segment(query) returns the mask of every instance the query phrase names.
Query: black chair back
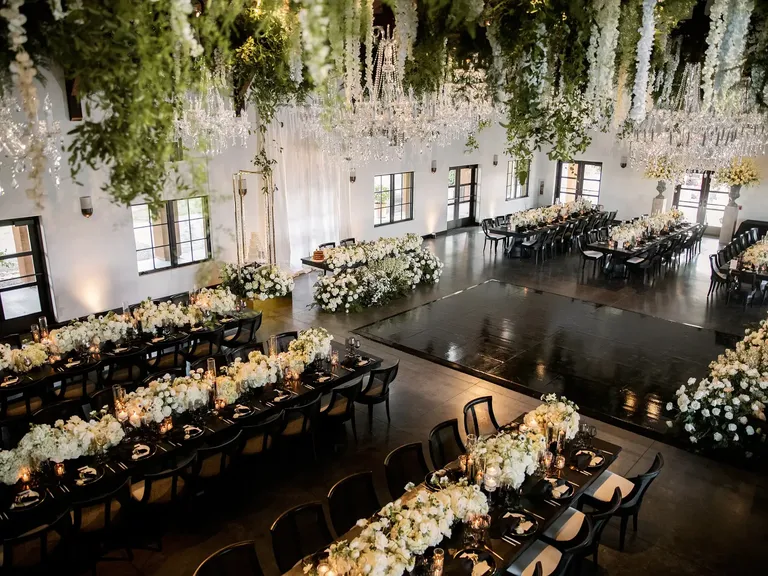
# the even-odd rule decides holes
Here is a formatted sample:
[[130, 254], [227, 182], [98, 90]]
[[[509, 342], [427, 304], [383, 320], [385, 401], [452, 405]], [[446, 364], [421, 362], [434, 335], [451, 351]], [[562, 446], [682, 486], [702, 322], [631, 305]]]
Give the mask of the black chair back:
[[465, 448], [460, 435], [458, 420], [454, 418], [443, 422], [433, 427], [429, 434], [429, 447], [431, 460], [435, 469], [440, 469], [445, 467], [449, 463], [455, 460], [461, 455], [465, 453]]
[[336, 247], [336, 243], [334, 242], [329, 242], [321, 244], [318, 247], [319, 250], [321, 250], [325, 248], [334, 248]]
[[321, 396], [318, 392], [312, 399], [302, 404], [287, 407], [285, 410], [285, 425], [283, 431], [291, 430], [291, 435], [305, 434], [314, 431], [320, 408]]
[[338, 537], [340, 537], [352, 528], [359, 519], [369, 518], [381, 508], [375, 489], [372, 471], [366, 471], [353, 474], [337, 482], [329, 491], [328, 498], [331, 518], [333, 527]]
[[184, 355], [186, 353], [189, 342], [189, 338], [180, 338], [167, 346], [155, 351], [154, 355], [148, 354], [146, 359], [147, 367], [147, 372], [158, 372], [164, 369], [170, 369], [186, 366], [186, 361]]
[[[117, 517], [117, 512], [128, 500], [128, 489], [130, 478], [126, 476], [121, 483], [106, 491], [98, 490], [93, 497], [75, 502], [72, 509], [73, 527], [76, 532], [99, 532], [104, 533], [109, 531]], [[88, 520], [87, 525], [83, 525], [84, 516]]]
[[373, 369], [369, 373], [368, 381], [361, 395], [374, 395], [380, 398], [386, 398], [389, 394], [389, 389], [392, 383], [395, 379], [397, 375], [399, 367], [399, 358], [392, 366], [384, 368]]
[[143, 489], [138, 500], [141, 505], [162, 504], [173, 504], [180, 500], [182, 495], [182, 488], [185, 481], [188, 477], [197, 456], [196, 452], [187, 454], [180, 455], [177, 459], [167, 463], [165, 468], [158, 472], [150, 472], [142, 474]]
[[497, 433], [500, 427], [495, 417], [492, 404], [493, 400], [491, 395], [477, 398], [467, 403], [463, 409], [465, 430], [466, 434], [473, 434], [478, 438], [482, 435]]
[[110, 386], [115, 384], [128, 385], [139, 382], [147, 375], [147, 368], [144, 349], [139, 351], [104, 360], [105, 370], [99, 373], [100, 379], [102, 386]]
[[496, 227], [501, 227], [505, 226], [506, 222], [506, 217], [504, 216], [498, 216], [494, 218], [494, 223]]
[[189, 349], [186, 353], [187, 360], [192, 361], [196, 359], [210, 356], [221, 353], [224, 333], [224, 326], [220, 326], [215, 329], [195, 332], [190, 337], [190, 342]]
[[222, 353], [218, 353], [207, 357], [201, 358], [190, 363], [190, 372], [194, 371], [201, 368], [205, 371], [207, 368], [208, 359], [213, 358], [215, 362], [217, 376], [220, 372], [220, 368], [228, 364], [228, 359], [226, 355]]
[[34, 413], [31, 420], [35, 424], [45, 424], [52, 425], [58, 420], [63, 420], [65, 421], [71, 417], [76, 415], [82, 418], [84, 417], [83, 408], [83, 399], [73, 399], [59, 402], [46, 406]]
[[255, 541], [248, 540], [229, 545], [213, 553], [198, 566], [193, 576], [262, 576], [263, 572], [259, 563], [255, 547]]
[[[599, 543], [603, 531], [611, 518], [621, 505], [622, 499], [620, 488], [616, 487], [613, 496], [609, 502], [594, 512], [589, 514], [593, 523], [593, 529], [592, 542]], [[597, 505], [598, 501], [594, 500], [591, 504], [593, 506]]]
[[8, 344], [12, 348], [18, 349], [22, 347], [21, 334], [16, 333], [0, 337], [0, 346]]
[[623, 509], [639, 507], [646, 492], [652, 483], [660, 473], [664, 464], [664, 460], [661, 453], [658, 452], [651, 466], [647, 472], [629, 479], [634, 485], [633, 489], [627, 497], [622, 501], [621, 508]]
[[272, 415], [265, 419], [253, 424], [244, 424], [241, 428], [242, 433], [240, 441], [241, 443], [239, 453], [246, 456], [259, 455], [267, 453], [274, 443], [274, 438], [284, 428], [285, 413], [282, 409], [279, 413]]
[[421, 443], [417, 442], [400, 446], [388, 454], [384, 463], [388, 488], [392, 499], [397, 499], [405, 493], [405, 486], [409, 483], [419, 484], [423, 482], [429, 470], [425, 460]]
[[141, 382], [141, 385], [146, 386], [153, 381], [162, 379], [166, 374], [170, 375], [174, 379], [177, 377], [182, 377], [187, 375], [186, 367], [171, 368], [173, 369], [164, 370], [147, 375]]
[[345, 420], [350, 419], [355, 409], [355, 401], [362, 389], [362, 376], [357, 381], [334, 388], [331, 392], [331, 397], [329, 403], [323, 412], [327, 416]]
[[246, 345], [250, 344], [256, 340], [256, 334], [262, 323], [262, 312], [253, 317], [239, 319], [235, 333], [229, 336], [224, 336], [224, 344], [229, 348]]
[[240, 438], [242, 433], [239, 429], [236, 433], [215, 444], [208, 444], [197, 449], [197, 457], [193, 471], [196, 476], [206, 479], [222, 477], [230, 468], [233, 462], [234, 457], [241, 447]]
[[247, 362], [249, 359], [249, 354], [252, 352], [257, 351], [263, 354], [265, 353], [264, 343], [258, 342], [228, 351], [226, 356], [230, 364], [239, 358], [243, 362]]
[[109, 387], [98, 391], [90, 395], [88, 405], [89, 403], [89, 410], [94, 411], [98, 411], [105, 407], [108, 408], [109, 413], [114, 414], [114, 396], [112, 387]]
[[340, 246], [347, 246], [354, 245], [356, 242], [354, 236], [350, 238], [343, 239], [339, 242]]
[[288, 351], [289, 343], [298, 338], [298, 331], [290, 331], [275, 335], [277, 343], [278, 353]]
[[326, 520], [321, 502], [311, 502], [290, 509], [277, 518], [270, 529], [272, 540], [273, 551], [281, 574], [288, 572], [296, 563], [306, 556], [324, 548], [332, 542], [332, 536]]

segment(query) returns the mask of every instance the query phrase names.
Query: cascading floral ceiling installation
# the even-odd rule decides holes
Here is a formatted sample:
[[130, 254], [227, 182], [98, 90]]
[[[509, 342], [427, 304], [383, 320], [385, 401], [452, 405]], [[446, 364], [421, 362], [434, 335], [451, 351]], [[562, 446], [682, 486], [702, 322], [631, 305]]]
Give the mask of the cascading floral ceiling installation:
[[[58, 126], [45, 121], [40, 95], [41, 67], [70, 82], [84, 106], [84, 120], [76, 123], [66, 139], [69, 167], [76, 182], [84, 167], [107, 169], [106, 191], [117, 203], [143, 199], [157, 205], [168, 182], [196, 187], [173, 170], [182, 146], [190, 162], [245, 142], [249, 128], [264, 132], [278, 110], [288, 108], [302, 117], [307, 133], [322, 147], [354, 163], [400, 156], [407, 143], [422, 149], [464, 138], [471, 147], [481, 129], [497, 121], [507, 130], [507, 153], [523, 161], [544, 149], [552, 159], [568, 159], [589, 146], [591, 129], [612, 130], [629, 148], [634, 163], [643, 165], [661, 158], [689, 168], [717, 168], [736, 158], [765, 152], [768, 54], [768, 3], [755, 0], [340, 0], [4, 0], [0, 12], [0, 136], [15, 177], [24, 172], [29, 194], [38, 200], [46, 184], [44, 173], [60, 162], [52, 152], [62, 138]], [[276, 161], [267, 157], [262, 145], [254, 161], [267, 169]], [[252, 127], [247, 112], [252, 105], [258, 122]]]

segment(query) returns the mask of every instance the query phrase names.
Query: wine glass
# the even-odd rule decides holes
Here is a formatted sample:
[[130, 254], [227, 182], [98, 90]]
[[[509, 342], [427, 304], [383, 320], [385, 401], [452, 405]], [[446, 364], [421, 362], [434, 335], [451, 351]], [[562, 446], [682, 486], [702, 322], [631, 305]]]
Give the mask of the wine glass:
[[588, 429], [589, 443], [591, 448], [594, 444], [594, 438], [595, 438], [597, 434], [597, 430], [596, 426], [590, 425]]
[[359, 351], [361, 346], [361, 342], [359, 338], [357, 339], [355, 339], [355, 348], [359, 356]]

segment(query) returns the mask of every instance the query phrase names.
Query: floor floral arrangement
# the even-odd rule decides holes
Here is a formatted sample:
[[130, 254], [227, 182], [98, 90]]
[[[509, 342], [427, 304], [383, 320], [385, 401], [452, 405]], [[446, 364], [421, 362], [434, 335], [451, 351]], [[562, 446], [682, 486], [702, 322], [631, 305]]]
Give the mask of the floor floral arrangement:
[[234, 294], [242, 298], [261, 300], [261, 301], [286, 296], [294, 290], [294, 281], [292, 276], [289, 272], [282, 270], [277, 265], [248, 265], [239, 268], [231, 264], [223, 264], [221, 273], [222, 285], [227, 288]]
[[421, 247], [421, 238], [412, 233], [398, 239], [387, 238], [374, 242], [332, 249], [325, 262], [339, 273], [320, 277], [313, 287], [314, 304], [327, 312], [343, 311], [348, 312], [359, 311], [367, 307], [380, 306], [405, 295], [421, 284], [433, 284], [439, 282], [444, 264], [429, 250]]
[[676, 401], [667, 403], [666, 409], [675, 414], [675, 419], [666, 423], [670, 428], [675, 427], [684, 432], [689, 442], [704, 448], [721, 448], [743, 450], [748, 458], [765, 442], [765, 408], [768, 403], [768, 320], [763, 320], [756, 330], [746, 330], [744, 338], [732, 349], [728, 349], [709, 365], [709, 376], [700, 380], [691, 378], [676, 391]]

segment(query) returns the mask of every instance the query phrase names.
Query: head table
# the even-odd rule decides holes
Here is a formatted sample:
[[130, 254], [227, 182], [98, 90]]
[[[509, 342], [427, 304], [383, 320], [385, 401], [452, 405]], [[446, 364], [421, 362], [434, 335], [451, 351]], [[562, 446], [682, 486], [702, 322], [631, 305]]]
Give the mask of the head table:
[[[616, 459], [621, 451], [621, 447], [594, 437], [590, 448], [604, 457], [603, 462], [599, 467], [585, 471], [580, 471], [574, 467], [563, 468], [560, 472], [561, 477], [575, 488], [571, 497], [558, 500], [557, 505], [548, 504], [544, 496], [522, 495], [516, 505], [510, 506], [499, 493], [494, 493], [489, 499], [489, 514], [491, 523], [484, 541], [480, 547], [489, 550], [496, 563], [495, 573], [501, 574], [510, 566], [561, 516]], [[524, 511], [536, 518], [538, 525], [535, 532], [527, 536], [517, 536], [513, 539], [520, 543], [514, 544], [502, 539], [499, 526], [501, 519], [506, 511]], [[452, 574], [451, 565], [454, 554], [467, 547], [465, 541], [467, 529], [466, 525], [460, 523], [455, 525], [449, 537], [438, 545], [445, 550], [445, 563], [444, 574]], [[362, 527], [355, 526], [335, 542], [350, 541], [361, 533]], [[304, 564], [310, 559], [304, 559], [296, 564], [286, 575], [291, 576], [304, 576]], [[409, 491], [401, 498], [404, 502], [415, 497], [418, 492], [426, 489], [424, 482]], [[523, 422], [524, 415], [501, 429], [513, 429]], [[459, 463], [455, 460], [446, 469], [459, 469]], [[565, 453], [570, 452], [573, 447], [566, 444]], [[417, 567], [413, 572], [417, 573], [419, 564], [417, 560]]]
[[[358, 350], [356, 357], [345, 357], [345, 346], [332, 341], [331, 348], [339, 354], [339, 363], [335, 365], [325, 359], [319, 361], [299, 375], [298, 379], [284, 380], [255, 389], [235, 402], [216, 411], [206, 408], [197, 412], [174, 415], [174, 428], [162, 435], [155, 429], [146, 427], [134, 428], [125, 423], [126, 435], [122, 442], [100, 456], [90, 456], [64, 461], [64, 473], [59, 475], [52, 464], [46, 466], [26, 483], [20, 481], [14, 485], [0, 485], [0, 537], [4, 540], [16, 537], [44, 524], [52, 524], [73, 508], [111, 493], [124, 484], [126, 480], [140, 481], [143, 475], [161, 472], [193, 458], [196, 448], [209, 444], [214, 446], [237, 432], [240, 427], [256, 423], [291, 406], [300, 405], [322, 393], [361, 377], [381, 365], [382, 359]], [[30, 508], [11, 508], [16, 496], [23, 490], [32, 488], [42, 496], [40, 503]], [[103, 475], [99, 480], [85, 485], [78, 485], [76, 478], [78, 469], [85, 465], [96, 467]], [[139, 442], [151, 447], [151, 455], [138, 461], [132, 458], [133, 446]], [[192, 424], [202, 430], [202, 435], [187, 439], [183, 428], [184, 424]], [[235, 413], [236, 406], [247, 406], [253, 411], [241, 419]], [[279, 401], [275, 400], [287, 394], [289, 398]]]

